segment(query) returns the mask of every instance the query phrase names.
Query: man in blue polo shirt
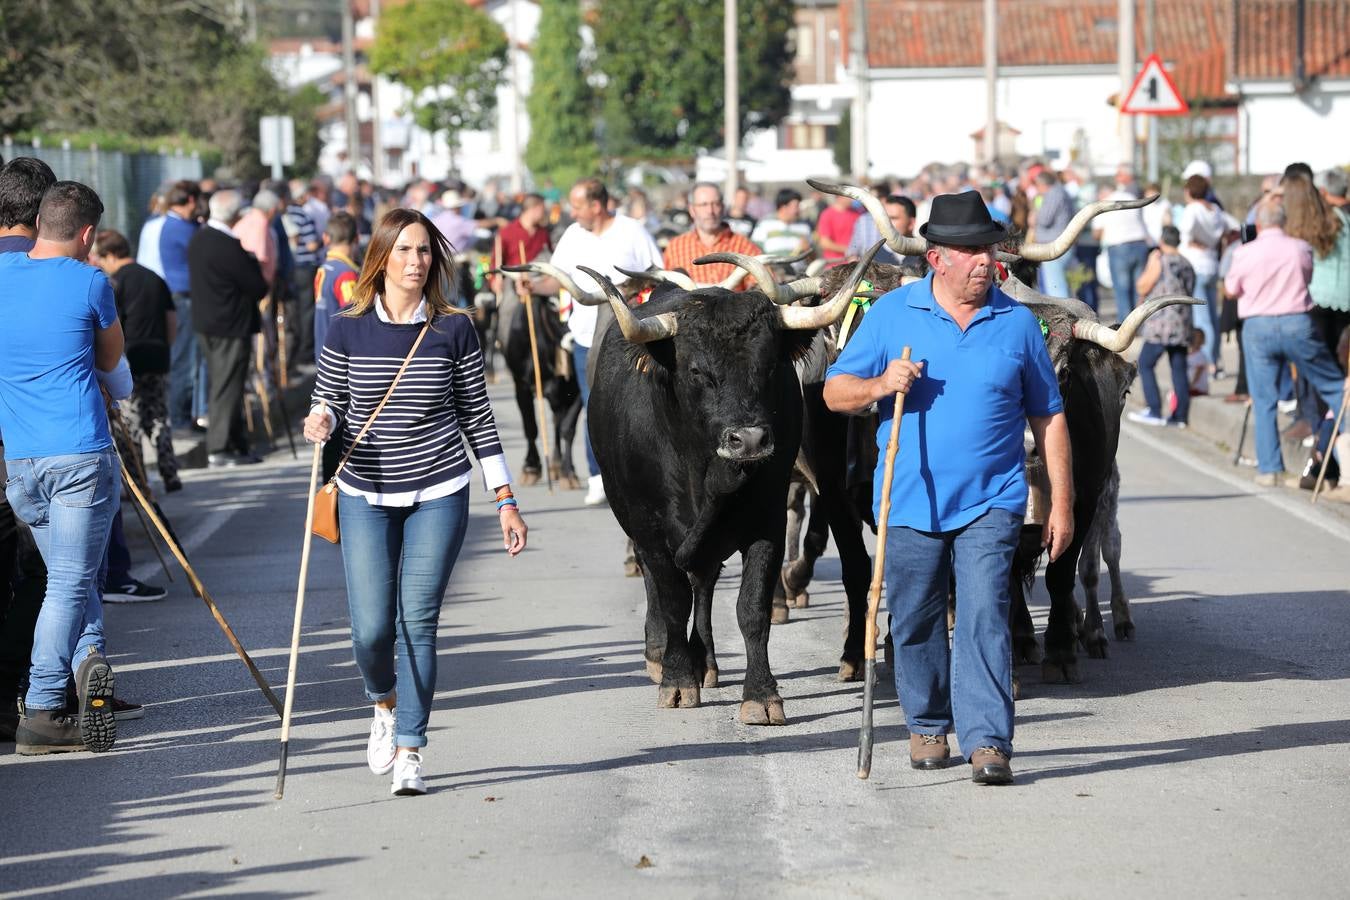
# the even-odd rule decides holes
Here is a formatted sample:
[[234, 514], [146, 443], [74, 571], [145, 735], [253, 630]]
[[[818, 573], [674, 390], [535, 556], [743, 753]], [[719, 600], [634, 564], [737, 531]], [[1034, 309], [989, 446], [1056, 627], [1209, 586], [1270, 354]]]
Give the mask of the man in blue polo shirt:
[[[55, 183], [45, 192], [38, 212], [36, 244], [27, 253], [0, 254], [0, 383], [0, 423], [9, 478], [5, 493], [16, 517], [28, 525], [48, 570], [46, 591], [34, 632], [29, 685], [16, 733], [17, 752], [24, 754], [111, 749], [117, 731], [113, 711], [113, 673], [106, 660], [98, 576], [120, 497], [120, 481], [99, 384], [109, 372], [119, 377], [105, 381], [115, 399], [128, 396], [132, 385], [123, 356], [124, 339], [110, 285], [104, 274], [85, 262], [104, 208], [96, 193], [85, 185], [68, 181]], [[79, 700], [75, 715], [66, 714], [66, 684], [73, 671]]]
[[[1006, 237], [1005, 229], [991, 219], [977, 192], [936, 196], [922, 234], [928, 241], [929, 277], [880, 297], [827, 375], [823, 398], [833, 411], [856, 414], [877, 402], [882, 417], [877, 439], [883, 454], [889, 438], [896, 392], [906, 394], [888, 518], [885, 574], [896, 662], [895, 681], [910, 733], [911, 764], [918, 769], [939, 769], [949, 762], [947, 734], [955, 730], [962, 754], [970, 760], [977, 784], [1010, 784], [1013, 723], [1011, 640], [1008, 626], [1010, 569], [1027, 505], [1023, 435], [1028, 422], [1052, 480], [1051, 507], [1042, 538], [1053, 560], [1068, 547], [1072, 536], [1072, 490], [1068, 431], [1055, 375], [1036, 316], [994, 286], [993, 246]], [[957, 586], [956, 629], [949, 653], [946, 626], [946, 596], [953, 567]], [[884, 465], [876, 466], [874, 494], [878, 516]], [[900, 360], [904, 345], [912, 348], [913, 361]]]

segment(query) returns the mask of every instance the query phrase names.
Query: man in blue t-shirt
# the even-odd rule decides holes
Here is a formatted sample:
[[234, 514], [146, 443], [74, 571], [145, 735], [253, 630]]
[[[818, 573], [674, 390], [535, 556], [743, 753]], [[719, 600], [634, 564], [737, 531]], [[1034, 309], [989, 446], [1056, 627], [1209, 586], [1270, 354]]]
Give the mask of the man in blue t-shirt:
[[[39, 754], [87, 749], [98, 752], [112, 748], [116, 730], [113, 712], [113, 673], [106, 660], [98, 576], [119, 499], [120, 480], [99, 385], [102, 380], [116, 399], [130, 394], [130, 375], [123, 356], [124, 340], [111, 287], [103, 273], [85, 263], [104, 207], [93, 189], [75, 182], [57, 182], [42, 196], [35, 246], [27, 253], [0, 254], [0, 317], [7, 325], [0, 333], [0, 423], [9, 478], [5, 493], [16, 517], [29, 526], [48, 569], [47, 589], [35, 629], [28, 690], [15, 738], [19, 754]], [[66, 682], [74, 671], [78, 703], [74, 716], [66, 713]]]
[[[924, 279], [886, 294], [876, 302], [827, 375], [823, 399], [836, 412], [857, 413], [877, 402], [882, 417], [876, 440], [883, 453], [889, 441], [896, 393], [905, 395], [887, 524], [885, 563], [897, 690], [910, 732], [911, 765], [920, 769], [942, 769], [949, 759], [947, 735], [955, 729], [962, 754], [970, 760], [977, 784], [1010, 784], [1013, 723], [1011, 639], [1008, 626], [1010, 569], [1027, 505], [1023, 435], [1028, 422], [1052, 482], [1051, 506], [1042, 537], [1054, 560], [1069, 546], [1073, 531], [1069, 438], [1056, 378], [1036, 317], [993, 285], [993, 247], [1007, 236], [1004, 228], [992, 220], [977, 191], [937, 196], [920, 234], [930, 242], [925, 256], [932, 272]], [[957, 616], [952, 648], [947, 649], [946, 602], [953, 568], [957, 587]], [[876, 509], [879, 523], [884, 464], [876, 466]], [[904, 346], [912, 348], [913, 361], [901, 360]]]

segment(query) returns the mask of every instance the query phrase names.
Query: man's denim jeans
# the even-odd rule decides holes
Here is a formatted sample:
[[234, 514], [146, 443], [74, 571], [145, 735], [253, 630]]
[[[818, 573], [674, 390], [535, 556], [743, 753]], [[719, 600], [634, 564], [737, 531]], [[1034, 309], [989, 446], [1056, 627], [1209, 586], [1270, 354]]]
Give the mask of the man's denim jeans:
[[1221, 354], [1220, 309], [1218, 295], [1217, 275], [1201, 275], [1197, 274], [1192, 296], [1205, 301], [1203, 305], [1191, 306], [1194, 327], [1205, 334], [1205, 350], [1211, 364], [1218, 366], [1221, 362]]
[[6, 496], [17, 517], [28, 525], [48, 569], [47, 588], [35, 629], [29, 687], [25, 702], [29, 709], [50, 710], [65, 707], [67, 679], [90, 651], [104, 652], [103, 621], [99, 579], [113, 517], [120, 504], [120, 476], [112, 448], [92, 453], [8, 460]]
[[1120, 324], [1139, 302], [1135, 283], [1147, 264], [1149, 250], [1145, 241], [1133, 241], [1107, 248], [1108, 260], [1113, 290], [1116, 301], [1116, 321]]
[[590, 476], [600, 475], [598, 463], [594, 455], [589, 435], [589, 402], [590, 388], [587, 376], [587, 371], [589, 348], [576, 343], [572, 348], [575, 372], [578, 379], [583, 404], [587, 418], [586, 427], [584, 431], [585, 446]]
[[[931, 534], [900, 526], [888, 529], [885, 569], [898, 696], [911, 734], [947, 734], [955, 729], [961, 753], [967, 758], [979, 747], [994, 746], [1011, 756], [1013, 733], [1012, 663], [1009, 624], [1009, 580], [1011, 563], [1024, 516], [994, 508], [959, 530]], [[947, 636], [947, 599], [953, 566], [956, 574], [957, 607], [955, 632], [950, 651]]]
[[369, 699], [382, 701], [397, 689], [396, 742], [399, 747], [425, 747], [426, 730], [435, 689], [437, 665], [436, 636], [439, 613], [448, 581], [462, 544], [468, 517], [469, 489], [465, 488], [449, 496], [404, 507], [372, 506], [362, 497], [339, 494], [339, 511], [354, 655]]
[[1058, 298], [1068, 298], [1072, 296], [1069, 286], [1067, 274], [1068, 268], [1068, 262], [1065, 255], [1055, 259], [1042, 262], [1039, 269], [1041, 291], [1047, 295]]
[[177, 316], [177, 330], [171, 349], [168, 404], [171, 426], [184, 427], [207, 415], [207, 381], [205, 361], [201, 357], [192, 327], [191, 300], [187, 294], [174, 294], [174, 303]]
[[1285, 471], [1277, 422], [1278, 379], [1280, 368], [1292, 362], [1330, 409], [1339, 410], [1344, 386], [1344, 378], [1308, 314], [1279, 315], [1245, 318], [1242, 331], [1242, 349], [1246, 364], [1248, 385], [1253, 408], [1258, 466], [1260, 473], [1271, 473]]

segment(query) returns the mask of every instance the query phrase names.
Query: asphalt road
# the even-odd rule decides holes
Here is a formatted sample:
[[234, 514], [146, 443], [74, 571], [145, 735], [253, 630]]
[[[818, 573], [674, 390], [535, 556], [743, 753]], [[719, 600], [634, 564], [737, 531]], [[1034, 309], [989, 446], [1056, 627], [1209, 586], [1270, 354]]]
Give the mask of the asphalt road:
[[[860, 686], [835, 682], [843, 600], [833, 550], [819, 567], [811, 605], [773, 632], [770, 649], [790, 723], [784, 728], [747, 727], [736, 722], [743, 658], [732, 603], [737, 566], [729, 565], [714, 611], [724, 686], [704, 691], [701, 709], [660, 711], [641, 662], [642, 582], [622, 577], [622, 535], [607, 510], [583, 508], [580, 493], [521, 489], [532, 546], [516, 561], [502, 552], [491, 504], [478, 485], [470, 533], [445, 602], [440, 629], [440, 683], [426, 755], [430, 794], [399, 799], [363, 765], [368, 715], [350, 653], [339, 550], [317, 542], [311, 567], [286, 800], [272, 800], [280, 724], [180, 574], [163, 603], [108, 608], [109, 646], [121, 694], [148, 705], [143, 721], [123, 724], [115, 752], [40, 758], [0, 755], [0, 892], [14, 897], [381, 896], [913, 897], [1346, 896], [1350, 810], [1350, 526], [1337, 510], [1312, 510], [1297, 492], [1256, 490], [1189, 436], [1127, 429], [1121, 450], [1125, 585], [1134, 605], [1137, 642], [1111, 644], [1109, 660], [1083, 660], [1081, 685], [1041, 685], [1037, 669], [1023, 669], [1024, 698], [1018, 706], [1014, 787], [974, 787], [964, 766], [925, 774], [907, 768], [904, 727], [887, 677], [879, 690], [877, 757], [870, 782], [854, 777]], [[263, 466], [228, 474], [195, 472], [165, 505], [203, 579], [273, 685], [284, 686], [309, 464], [278, 452]], [[522, 455], [506, 386], [493, 389], [513, 462]], [[141, 538], [137, 572], [164, 580]], [[1045, 593], [1037, 586], [1037, 623], [1043, 626]]]

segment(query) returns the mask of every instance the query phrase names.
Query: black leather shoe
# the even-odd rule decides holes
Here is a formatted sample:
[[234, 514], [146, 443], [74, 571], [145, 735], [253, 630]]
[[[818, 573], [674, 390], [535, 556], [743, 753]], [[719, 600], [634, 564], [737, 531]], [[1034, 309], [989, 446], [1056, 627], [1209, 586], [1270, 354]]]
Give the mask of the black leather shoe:
[[1013, 783], [1013, 776], [1008, 755], [996, 747], [988, 746], [979, 748], [971, 755], [972, 779], [974, 783], [986, 785], [1007, 785]]

